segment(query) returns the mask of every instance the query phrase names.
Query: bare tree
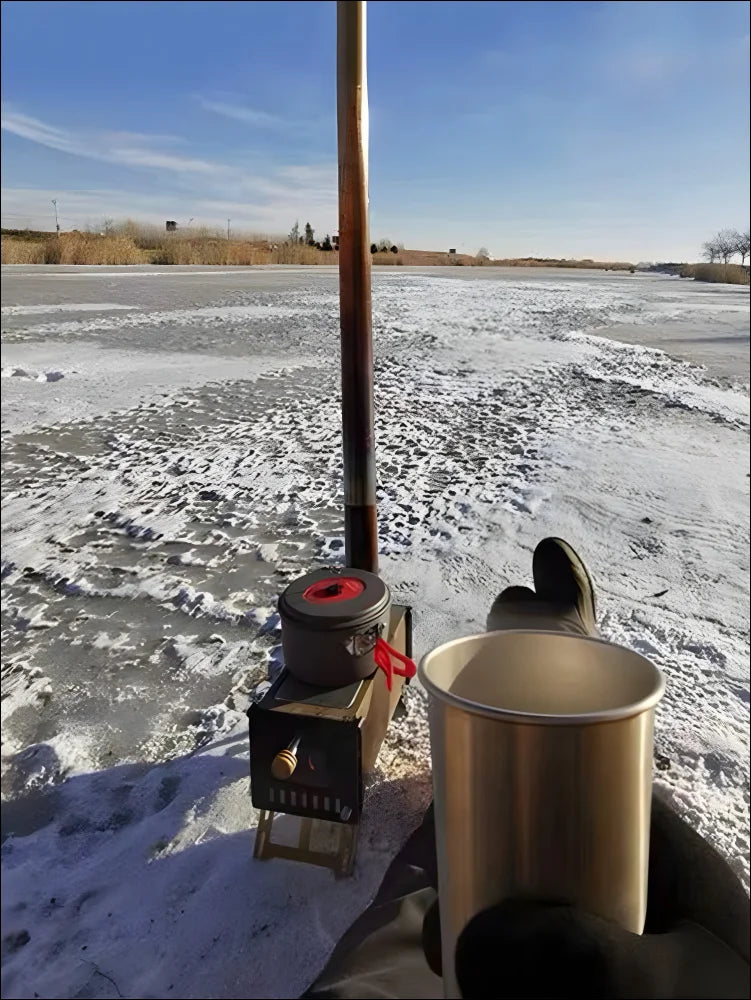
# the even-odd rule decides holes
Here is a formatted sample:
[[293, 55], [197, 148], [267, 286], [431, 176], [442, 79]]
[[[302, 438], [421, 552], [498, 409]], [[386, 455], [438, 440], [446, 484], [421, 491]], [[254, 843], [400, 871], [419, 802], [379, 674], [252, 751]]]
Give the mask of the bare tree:
[[702, 258], [710, 263], [715, 263], [715, 262], [719, 255], [716, 238], [706, 241], [702, 246], [702, 250], [701, 252]]
[[480, 247], [476, 254], [476, 258], [482, 260], [490, 260], [490, 255], [488, 249], [484, 247]]
[[737, 234], [735, 231], [726, 229], [719, 232], [715, 238], [715, 242], [719, 258], [726, 267], [731, 258], [738, 252], [737, 247]]
[[741, 265], [744, 265], [746, 257], [750, 255], [751, 251], [751, 236], [747, 229], [744, 233], [736, 232], [735, 235], [735, 240], [736, 244], [735, 251], [741, 256]]

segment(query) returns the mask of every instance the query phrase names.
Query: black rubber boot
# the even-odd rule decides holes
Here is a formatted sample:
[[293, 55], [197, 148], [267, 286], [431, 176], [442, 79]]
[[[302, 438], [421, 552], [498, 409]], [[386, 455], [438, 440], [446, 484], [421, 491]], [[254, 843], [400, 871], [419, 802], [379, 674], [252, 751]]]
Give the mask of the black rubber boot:
[[583, 561], [569, 544], [559, 538], [548, 538], [540, 542], [534, 552], [533, 567], [534, 591], [526, 587], [514, 586], [507, 588], [496, 598], [487, 620], [487, 629], [491, 631], [522, 629], [563, 632], [584, 635], [597, 635], [595, 595], [592, 580]]
[[596, 631], [596, 604], [594, 584], [585, 564], [573, 547], [563, 540], [555, 537], [549, 537], [540, 542], [536, 548], [533, 557], [533, 576], [536, 593], [542, 600], [575, 607], [588, 633], [593, 635]]

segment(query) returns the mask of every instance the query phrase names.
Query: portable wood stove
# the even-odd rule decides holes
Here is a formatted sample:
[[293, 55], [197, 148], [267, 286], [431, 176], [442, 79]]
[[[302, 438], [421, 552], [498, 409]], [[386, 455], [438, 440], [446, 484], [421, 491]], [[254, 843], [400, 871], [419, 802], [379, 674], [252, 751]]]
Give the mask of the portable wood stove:
[[[325, 688], [300, 682], [286, 668], [260, 701], [249, 708], [251, 792], [253, 805], [261, 810], [253, 855], [259, 859], [284, 858], [332, 868], [340, 874], [350, 874], [354, 861], [366, 776], [373, 771], [378, 753], [402, 693], [405, 677], [395, 673], [389, 687], [387, 675], [379, 668], [371, 676], [345, 686]], [[411, 609], [392, 604], [387, 643], [410, 658], [411, 654]], [[272, 838], [274, 820], [278, 813], [301, 817], [297, 846], [275, 842]], [[310, 845], [318, 824], [334, 823], [333, 851], [314, 850]]]
[[[346, 570], [321, 571], [290, 586], [279, 601], [286, 668], [260, 702], [249, 708], [251, 799], [261, 811], [254, 852], [257, 858], [282, 857], [330, 867], [343, 874], [352, 871], [366, 775], [372, 769], [401, 693], [405, 673], [412, 675], [410, 609], [392, 605], [389, 590], [378, 577], [370, 244], [368, 218], [368, 147], [365, 3], [360, 0], [339, 0], [337, 7], [337, 101], [339, 180], [339, 266], [345, 553]], [[301, 817], [297, 846], [272, 841], [273, 819], [281, 814]], [[332, 851], [316, 850], [313, 844], [318, 827], [331, 822], [339, 837]], [[337, 602], [349, 603], [351, 621], [346, 607], [340, 617]], [[312, 605], [318, 605], [319, 620], [315, 622]]]

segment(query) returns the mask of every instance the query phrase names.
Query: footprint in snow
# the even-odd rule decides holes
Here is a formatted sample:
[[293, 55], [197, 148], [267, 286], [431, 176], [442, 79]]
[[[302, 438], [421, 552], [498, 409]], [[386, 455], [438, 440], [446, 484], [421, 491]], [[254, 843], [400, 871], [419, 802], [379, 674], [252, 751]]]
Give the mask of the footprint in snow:
[[64, 378], [64, 373], [56, 370], [40, 373], [31, 372], [21, 368], [6, 368], [2, 370], [2, 377], [12, 377], [23, 378], [39, 382], [57, 382]]

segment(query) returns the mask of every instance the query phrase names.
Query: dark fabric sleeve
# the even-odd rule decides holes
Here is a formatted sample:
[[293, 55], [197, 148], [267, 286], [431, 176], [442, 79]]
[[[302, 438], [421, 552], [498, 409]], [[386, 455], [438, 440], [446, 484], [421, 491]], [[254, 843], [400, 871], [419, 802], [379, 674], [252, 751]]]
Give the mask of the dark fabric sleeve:
[[373, 903], [355, 922], [337, 944], [323, 972], [303, 997], [310, 998], [399, 998], [403, 1000], [426, 1000], [443, 997], [442, 981], [428, 966], [422, 946], [423, 920], [437, 898], [437, 878], [432, 805], [422, 821], [388, 869]]
[[[612, 924], [570, 907], [550, 908], [512, 902], [490, 910], [473, 920], [461, 938], [457, 964], [462, 964], [461, 981], [465, 996], [662, 997], [747, 996], [750, 928], [749, 898], [724, 858], [656, 795], [652, 805], [648, 909], [645, 936], [631, 935]], [[386, 873], [375, 900], [339, 941], [323, 973], [304, 996], [312, 998], [441, 998], [440, 929], [437, 907], [437, 874], [432, 806]]]

